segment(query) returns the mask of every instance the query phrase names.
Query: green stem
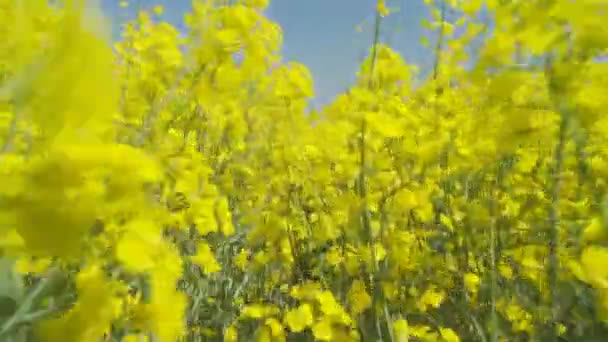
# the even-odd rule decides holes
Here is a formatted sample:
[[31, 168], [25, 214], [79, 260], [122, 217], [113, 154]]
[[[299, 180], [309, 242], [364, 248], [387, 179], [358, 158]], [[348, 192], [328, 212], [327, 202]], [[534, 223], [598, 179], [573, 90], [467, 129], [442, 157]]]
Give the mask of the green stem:
[[559, 92], [557, 81], [554, 78], [552, 56], [548, 56], [546, 63], [545, 71], [548, 82], [549, 92], [555, 108], [560, 116], [560, 124], [558, 134], [558, 140], [554, 151], [553, 162], [553, 166], [551, 170], [552, 183], [551, 192], [551, 205], [549, 209], [549, 237], [548, 266], [547, 271], [548, 279], [548, 284], [550, 288], [550, 297], [551, 319], [549, 326], [550, 330], [548, 336], [553, 340], [557, 340], [557, 326], [559, 318], [559, 293], [557, 288], [559, 267], [559, 259], [558, 254], [560, 217], [559, 204], [561, 193], [562, 177], [565, 154], [565, 147], [567, 140], [567, 133], [569, 128], [571, 113], [564, 102], [565, 96]]
[[41, 280], [37, 285], [27, 296], [14, 314], [4, 323], [0, 329], [0, 339], [5, 338], [20, 324], [24, 322], [31, 321], [31, 319], [39, 317], [36, 313], [31, 312], [32, 308], [39, 299], [47, 290], [53, 286], [56, 281], [60, 278], [62, 272], [58, 269], [53, 269], [49, 272], [48, 276]]
[[558, 307], [557, 303], [559, 302], [557, 287], [559, 266], [558, 250], [559, 242], [559, 230], [560, 220], [559, 203], [561, 192], [561, 188], [564, 156], [565, 154], [566, 132], [568, 127], [568, 121], [567, 117], [562, 117], [558, 135], [558, 140], [554, 155], [554, 167], [552, 171], [553, 184], [551, 191], [551, 205], [549, 215], [550, 226], [549, 237], [549, 254], [548, 277], [548, 281], [550, 288], [551, 323], [550, 328], [552, 329], [551, 336], [555, 335], [558, 316]]
[[[370, 219], [370, 214], [367, 201], [366, 176], [366, 169], [367, 165], [366, 154], [366, 141], [367, 125], [366, 118], [363, 116], [361, 120], [360, 139], [360, 170], [358, 182], [358, 190], [359, 196], [362, 201], [362, 215], [361, 219], [367, 242], [371, 252], [372, 264], [373, 269], [368, 273], [368, 287], [372, 294], [372, 303], [370, 320], [375, 323], [378, 336], [382, 341], [382, 331], [376, 313], [376, 309], [379, 298], [378, 290], [375, 285], [375, 273], [377, 269], [375, 247], [373, 241], [373, 236]], [[368, 89], [373, 89], [373, 78], [377, 56], [377, 48], [379, 41], [381, 22], [382, 15], [376, 9], [375, 20], [375, 24], [373, 40], [371, 61], [368, 79]]]
[[497, 298], [497, 288], [498, 290], [497, 281], [496, 256], [496, 224], [494, 199], [490, 198], [492, 209], [490, 228], [490, 292], [491, 302], [490, 325], [491, 330], [490, 339], [491, 342], [498, 342], [498, 322], [496, 306]]
[[446, 1], [444, 0], [441, 2], [440, 15], [441, 19], [439, 35], [436, 43], [435, 50], [435, 54], [436, 54], [433, 67], [433, 80], [436, 80], [438, 76], [438, 70], [440, 65], [441, 59], [441, 51], [443, 48], [443, 42], [445, 38], [445, 34], [444, 25], [446, 17], [446, 12], [447, 10]]

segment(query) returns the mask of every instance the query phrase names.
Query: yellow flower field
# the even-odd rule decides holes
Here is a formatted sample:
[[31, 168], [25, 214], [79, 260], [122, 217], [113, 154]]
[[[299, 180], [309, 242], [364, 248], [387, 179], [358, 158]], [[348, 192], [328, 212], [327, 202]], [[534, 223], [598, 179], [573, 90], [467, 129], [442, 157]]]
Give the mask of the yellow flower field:
[[[192, 11], [186, 15], [187, 36], [163, 19], [163, 7], [143, 8], [113, 45], [108, 21], [94, 4], [81, 0], [0, 0], [0, 337], [0, 341], [163, 341], [485, 341], [602, 341], [608, 336], [608, 116], [608, 63], [600, 61], [608, 54], [608, 0], [427, 0], [434, 18], [428, 25], [436, 37], [433, 71], [414, 87], [417, 69], [379, 38], [378, 31], [393, 9], [393, 1], [377, 0], [374, 38], [354, 84], [321, 110], [307, 110], [314, 95], [311, 75], [305, 65], [281, 60], [282, 28], [264, 15], [268, 0], [192, 0]], [[479, 11], [487, 11], [489, 20], [480, 20]]]

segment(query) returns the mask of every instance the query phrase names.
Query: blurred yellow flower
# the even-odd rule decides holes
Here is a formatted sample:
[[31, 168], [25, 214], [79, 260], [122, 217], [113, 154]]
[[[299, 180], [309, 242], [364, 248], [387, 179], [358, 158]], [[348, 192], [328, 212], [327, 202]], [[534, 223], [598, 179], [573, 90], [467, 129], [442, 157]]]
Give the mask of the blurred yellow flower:
[[285, 314], [285, 321], [290, 330], [294, 332], [301, 332], [313, 325], [313, 311], [311, 305], [305, 303], [296, 308], [289, 311]]

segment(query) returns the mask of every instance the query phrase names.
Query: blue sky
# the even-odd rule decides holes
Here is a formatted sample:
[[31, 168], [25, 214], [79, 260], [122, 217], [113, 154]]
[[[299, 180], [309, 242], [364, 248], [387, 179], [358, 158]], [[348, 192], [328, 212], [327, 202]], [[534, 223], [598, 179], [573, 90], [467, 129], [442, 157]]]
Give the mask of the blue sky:
[[[313, 75], [317, 97], [314, 102], [317, 105], [326, 104], [336, 95], [346, 89], [354, 80], [359, 64], [367, 53], [372, 41], [375, 0], [271, 0], [266, 15], [272, 20], [279, 23], [283, 30], [283, 55], [285, 60], [301, 62], [307, 66]], [[431, 51], [420, 44], [420, 37], [426, 32], [421, 26], [422, 20], [430, 16], [422, 0], [387, 0], [389, 7], [399, 9], [383, 22], [381, 40], [396, 49], [410, 63], [418, 65], [423, 72], [432, 66], [433, 55]], [[190, 9], [191, 0], [129, 0], [130, 6], [127, 10], [119, 8], [119, 0], [102, 0], [102, 6], [117, 26], [127, 18], [131, 16], [137, 4], [143, 7], [163, 5], [165, 9], [164, 18], [179, 28], [183, 27], [183, 15]], [[362, 25], [362, 32], [357, 32], [355, 26]]]

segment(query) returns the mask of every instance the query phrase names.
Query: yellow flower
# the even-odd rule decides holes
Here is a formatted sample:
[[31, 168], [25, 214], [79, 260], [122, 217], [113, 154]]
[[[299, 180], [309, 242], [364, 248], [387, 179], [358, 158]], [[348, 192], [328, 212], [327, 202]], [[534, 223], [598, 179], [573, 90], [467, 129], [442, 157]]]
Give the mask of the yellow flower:
[[285, 318], [286, 324], [292, 332], [301, 332], [313, 324], [313, 314], [312, 307], [307, 303], [301, 305], [297, 308], [289, 311], [285, 314]]
[[439, 328], [441, 336], [445, 342], [460, 342], [460, 338], [458, 336], [452, 329], [448, 328]]
[[232, 219], [232, 215], [230, 210], [228, 200], [224, 197], [220, 197], [216, 204], [216, 217], [222, 233], [226, 236], [232, 235], [235, 230]]
[[513, 277], [513, 271], [511, 267], [507, 264], [505, 262], [501, 262], [498, 266], [498, 269], [500, 274], [507, 279], [512, 279]]
[[258, 252], [253, 256], [253, 260], [257, 265], [262, 266], [266, 265], [271, 259], [270, 255], [266, 252], [266, 251], [262, 250]]
[[409, 338], [409, 329], [408, 322], [404, 319], [397, 319], [393, 324], [393, 329], [396, 342], [408, 342]]
[[377, 10], [380, 15], [384, 17], [390, 14], [390, 11], [386, 6], [385, 0], [378, 0], [377, 3]]
[[323, 341], [331, 341], [332, 339], [332, 325], [330, 320], [324, 319], [323, 318], [317, 322], [313, 327], [312, 329], [314, 337], [318, 340]]
[[340, 248], [336, 246], [333, 246], [328, 252], [325, 256], [327, 263], [332, 266], [336, 266], [340, 264], [343, 260], [342, 254]]
[[162, 15], [164, 11], [164, 9], [162, 5], [156, 5], [155, 7], [154, 5], [153, 12], [157, 15]]
[[384, 297], [389, 300], [395, 300], [399, 294], [399, 289], [395, 283], [391, 281], [383, 281], [381, 287], [382, 285], [382, 292], [384, 293]]
[[581, 263], [588, 283], [594, 287], [600, 289], [608, 289], [608, 266], [608, 249], [597, 246], [590, 246], [584, 250], [581, 256]]
[[304, 300], [314, 300], [321, 292], [321, 285], [316, 282], [309, 282], [304, 284], [294, 286], [290, 292], [290, 296], [291, 296], [297, 299]]
[[163, 240], [161, 231], [157, 224], [151, 220], [145, 219], [134, 219], [122, 227], [125, 231], [116, 248], [116, 257], [129, 272], [145, 272], [149, 270], [153, 267], [163, 251], [165, 244]]
[[339, 323], [343, 325], [350, 325], [352, 321], [351, 317], [347, 313], [342, 306], [338, 303], [333, 295], [330, 291], [322, 291], [317, 294], [317, 300], [320, 305], [320, 309], [324, 316], [324, 319], [328, 319], [335, 323]]
[[470, 292], [474, 294], [477, 293], [480, 282], [480, 280], [479, 276], [473, 273], [466, 273], [464, 277], [464, 283], [466, 287]]
[[247, 266], [249, 262], [249, 254], [247, 250], [243, 248], [240, 252], [235, 258], [235, 264], [240, 270], [244, 272], [247, 268]]
[[[149, 303], [144, 305], [144, 316], [147, 320], [149, 329], [157, 333], [160, 340], [167, 341], [173, 341], [180, 337], [185, 333], [186, 325], [185, 316], [187, 301], [186, 295], [176, 289], [177, 284], [177, 279], [172, 270], [161, 268], [156, 268], [151, 274], [151, 298]], [[172, 257], [168, 262], [174, 262]]]
[[107, 279], [100, 265], [94, 264], [86, 267], [80, 271], [76, 277], [76, 283], [78, 298], [77, 303], [63, 316], [42, 322], [37, 332], [43, 340], [62, 341], [92, 341], [110, 331], [112, 322], [120, 315], [121, 300], [115, 296], [117, 288], [117, 283]]
[[263, 9], [267, 7], [268, 5], [269, 0], [245, 0], [244, 3], [248, 6], [259, 9]]
[[421, 311], [426, 312], [429, 306], [431, 307], [438, 308], [441, 304], [445, 298], [445, 292], [438, 290], [433, 286], [424, 292], [421, 298], [417, 301], [417, 306]]
[[25, 274], [29, 273], [40, 274], [44, 273], [48, 269], [52, 262], [51, 258], [39, 258], [31, 259], [23, 257], [17, 259], [15, 266], [15, 270], [20, 273]]
[[211, 274], [220, 271], [221, 267], [217, 261], [212, 251], [210, 246], [205, 242], [201, 242], [198, 246], [198, 250], [196, 255], [189, 258], [197, 265], [198, 265], [205, 274]]
[[242, 309], [241, 313], [241, 317], [256, 319], [264, 318], [270, 316], [276, 315], [280, 312], [279, 309], [274, 306], [269, 305], [257, 304], [253, 304], [251, 305], [247, 305]]
[[603, 226], [601, 218], [595, 216], [584, 229], [583, 234], [583, 241], [597, 241], [605, 239], [608, 235], [608, 230]]
[[351, 307], [352, 313], [356, 315], [361, 313], [370, 307], [372, 302], [372, 298], [367, 292], [365, 284], [359, 280], [354, 280], [348, 293], [348, 296]]
[[267, 318], [265, 322], [265, 325], [269, 327], [271, 334], [274, 338], [283, 338], [284, 336], [284, 330], [283, 326], [277, 319], [273, 318]]
[[224, 342], [237, 342], [238, 340], [238, 332], [235, 326], [233, 325], [231, 325], [225, 330], [224, 335]]
[[469, 15], [473, 15], [479, 11], [483, 4], [483, 0], [470, 0], [468, 1], [463, 1], [462, 7], [464, 12]]
[[143, 334], [129, 334], [123, 338], [123, 342], [147, 342], [149, 341], [149, 337], [147, 335]]

